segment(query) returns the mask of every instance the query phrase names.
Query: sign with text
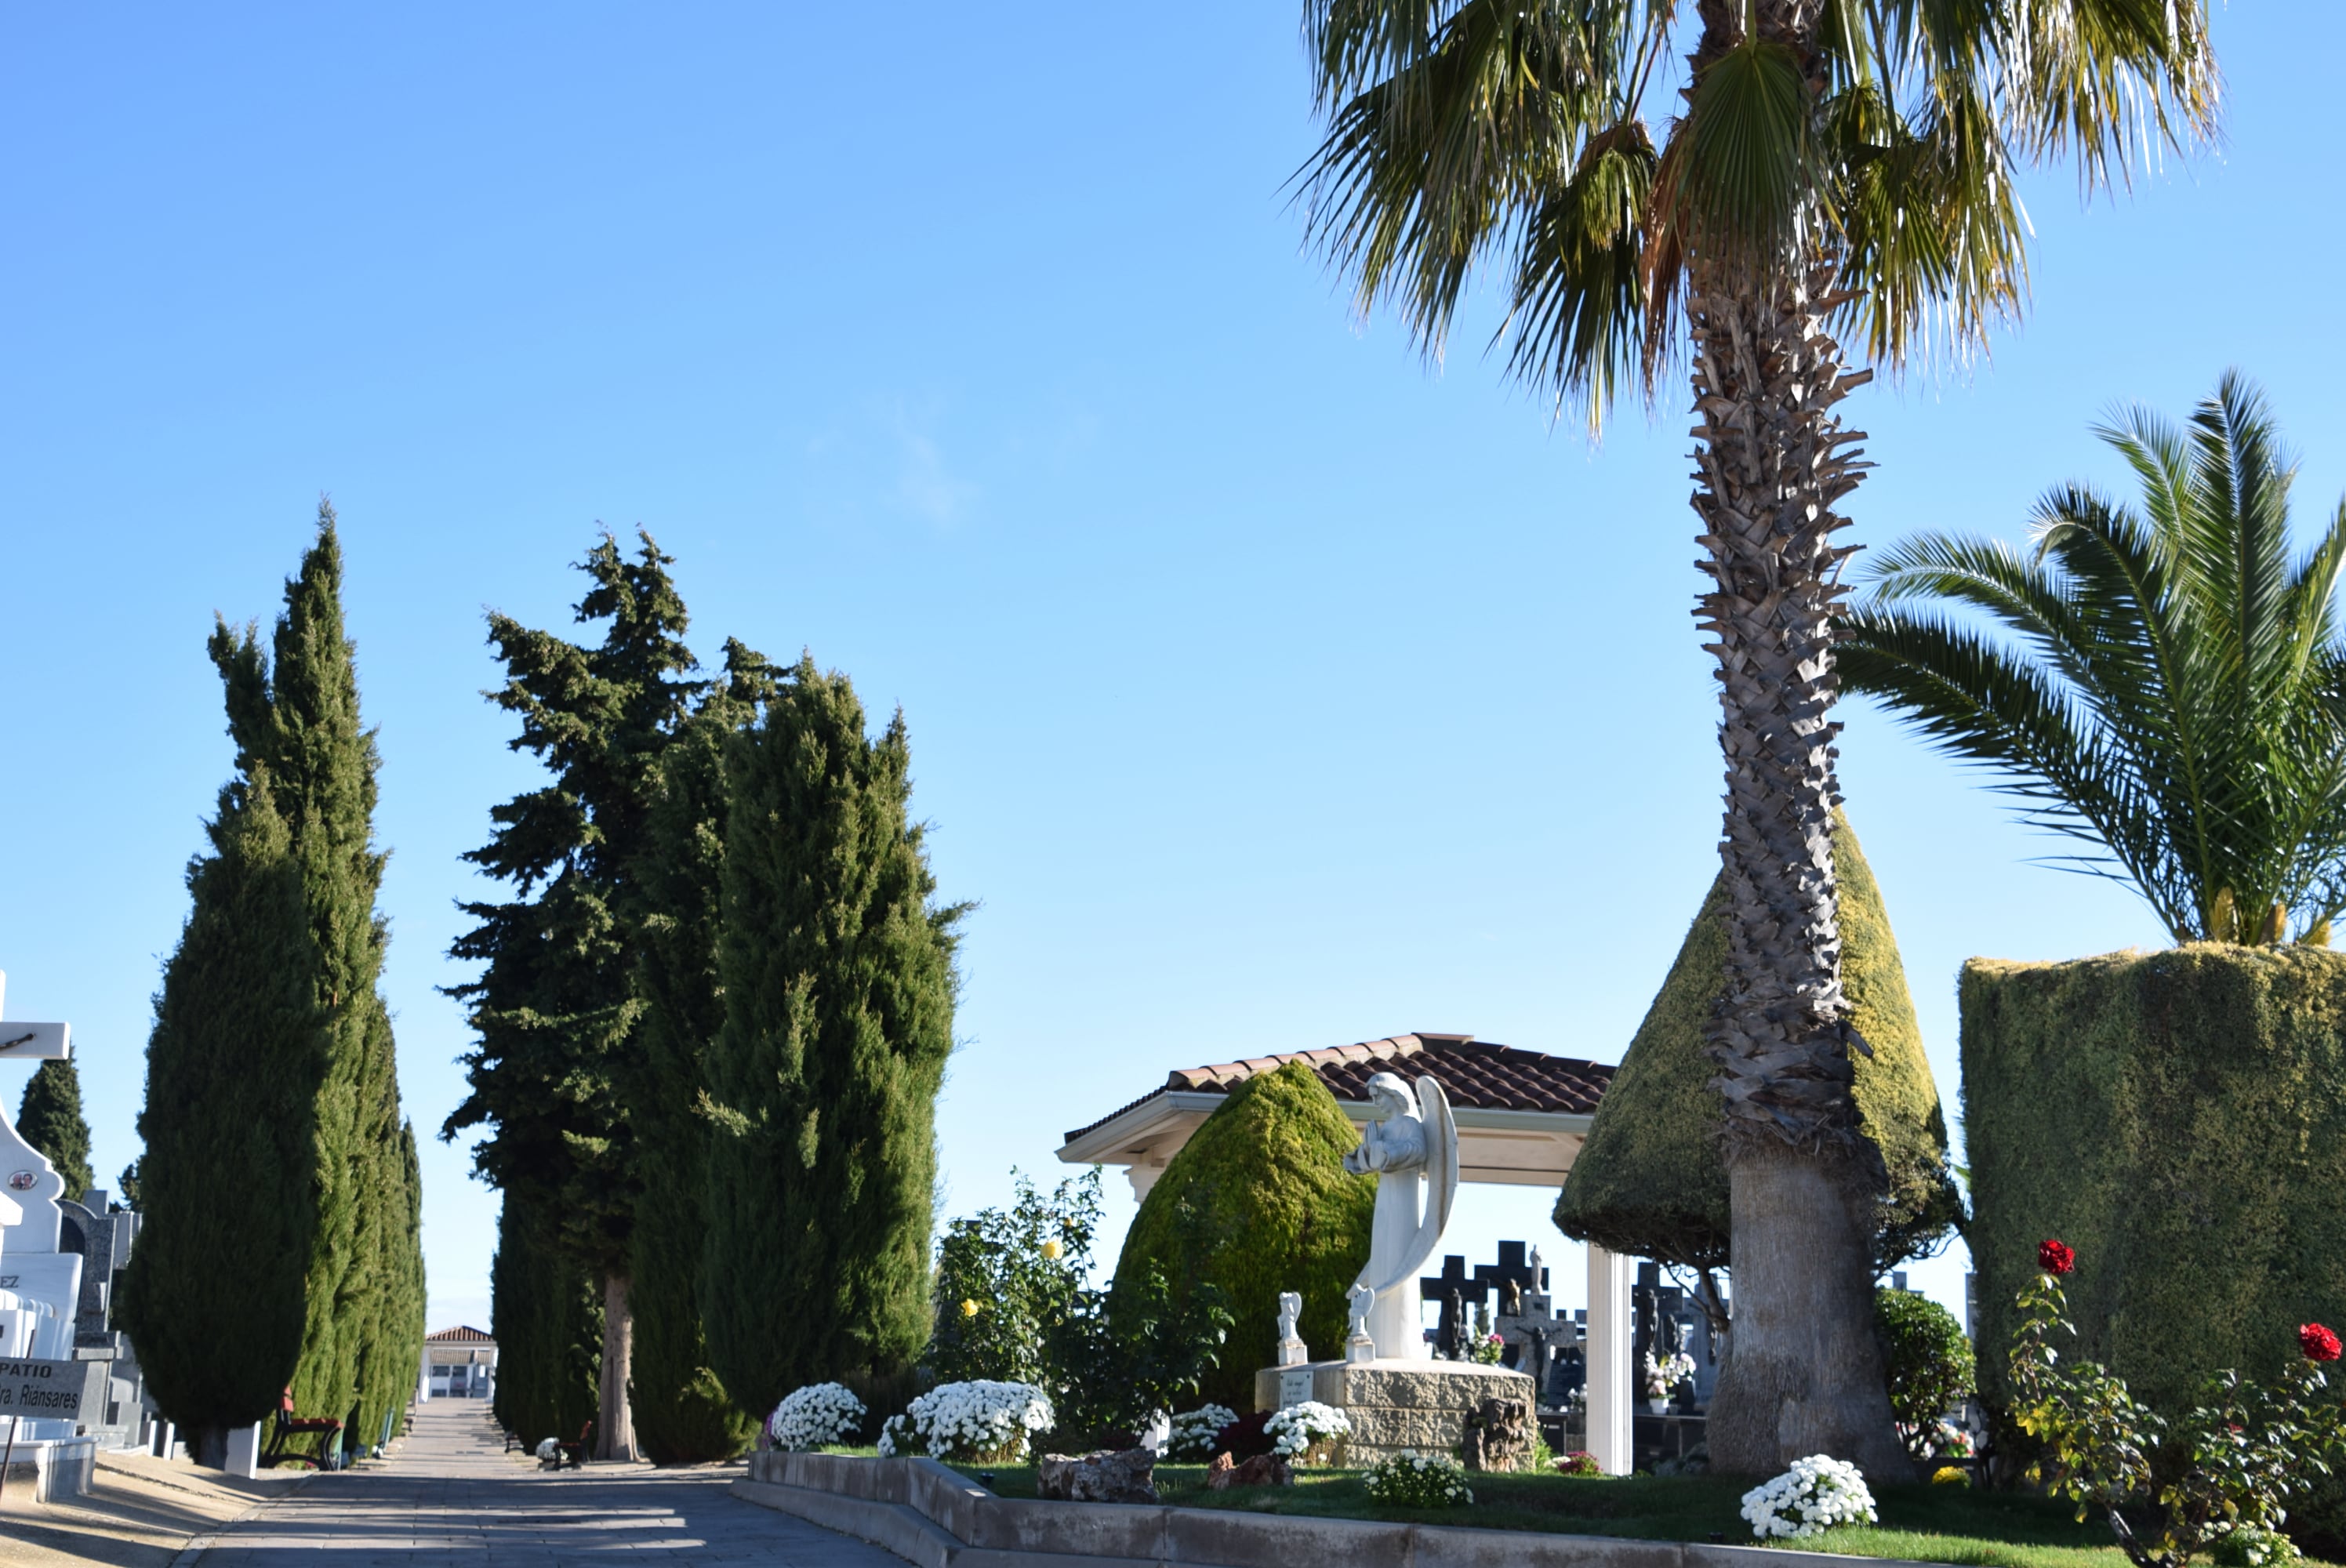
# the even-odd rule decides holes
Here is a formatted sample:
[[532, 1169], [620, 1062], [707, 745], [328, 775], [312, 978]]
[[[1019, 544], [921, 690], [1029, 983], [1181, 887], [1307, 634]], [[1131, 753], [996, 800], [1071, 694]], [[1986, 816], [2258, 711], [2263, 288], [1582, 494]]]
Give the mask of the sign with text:
[[1281, 1407], [1285, 1408], [1311, 1400], [1313, 1391], [1313, 1369], [1307, 1367], [1280, 1369], [1279, 1396]]
[[36, 1420], [82, 1420], [85, 1392], [89, 1381], [87, 1364], [72, 1360], [0, 1359], [0, 1414]]

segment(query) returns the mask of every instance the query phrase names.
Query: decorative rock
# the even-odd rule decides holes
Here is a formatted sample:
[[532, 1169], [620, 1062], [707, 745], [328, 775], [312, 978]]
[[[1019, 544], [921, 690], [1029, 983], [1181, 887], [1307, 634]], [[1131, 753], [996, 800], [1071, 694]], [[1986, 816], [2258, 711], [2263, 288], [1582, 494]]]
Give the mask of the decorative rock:
[[1286, 1461], [1274, 1454], [1257, 1455], [1236, 1464], [1228, 1451], [1217, 1454], [1209, 1467], [1206, 1483], [1209, 1490], [1226, 1490], [1235, 1486], [1289, 1485], [1292, 1483], [1292, 1470]]
[[1466, 1419], [1461, 1458], [1468, 1471], [1508, 1472], [1523, 1468], [1533, 1450], [1531, 1406], [1522, 1400], [1486, 1397]]
[[1037, 1462], [1036, 1494], [1043, 1499], [1076, 1502], [1152, 1503], [1159, 1502], [1151, 1473], [1158, 1456], [1155, 1450], [1140, 1447], [1117, 1451], [1102, 1450], [1083, 1456], [1045, 1455]]

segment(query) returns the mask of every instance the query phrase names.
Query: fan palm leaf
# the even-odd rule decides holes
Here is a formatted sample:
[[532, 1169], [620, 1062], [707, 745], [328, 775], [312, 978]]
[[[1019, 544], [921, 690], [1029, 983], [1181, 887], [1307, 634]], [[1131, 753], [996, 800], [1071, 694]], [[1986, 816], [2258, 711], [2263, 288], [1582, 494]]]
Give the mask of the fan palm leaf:
[[2097, 432], [2134, 472], [2141, 499], [2130, 509], [2081, 484], [2055, 487], [2035, 508], [2032, 553], [1984, 540], [1931, 534], [1895, 545], [1871, 570], [1872, 596], [1847, 616], [1838, 660], [1844, 688], [1879, 697], [1941, 749], [1995, 771], [2029, 819], [2090, 846], [2062, 862], [2132, 885], [2178, 941], [2276, 942], [2320, 934], [2346, 906], [2346, 652], [2341, 650], [2334, 593], [2346, 558], [2346, 503], [2309, 551], [2290, 552], [2289, 496], [2294, 471], [2263, 397], [2235, 373], [2180, 427], [2136, 409]]

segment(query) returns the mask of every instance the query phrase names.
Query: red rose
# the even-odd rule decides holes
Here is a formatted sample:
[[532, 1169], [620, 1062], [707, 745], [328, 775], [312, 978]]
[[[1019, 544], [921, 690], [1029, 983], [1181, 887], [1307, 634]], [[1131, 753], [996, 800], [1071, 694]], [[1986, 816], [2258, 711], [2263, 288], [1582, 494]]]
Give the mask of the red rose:
[[2049, 1238], [2041, 1242], [2037, 1253], [2037, 1260], [2041, 1270], [2053, 1275], [2067, 1275], [2075, 1268], [2075, 1254], [2073, 1249], [2059, 1240]]
[[2320, 1362], [2336, 1361], [2341, 1359], [2341, 1337], [2326, 1327], [2317, 1323], [2301, 1326], [2299, 1331], [2299, 1341], [2302, 1354], [2309, 1360]]

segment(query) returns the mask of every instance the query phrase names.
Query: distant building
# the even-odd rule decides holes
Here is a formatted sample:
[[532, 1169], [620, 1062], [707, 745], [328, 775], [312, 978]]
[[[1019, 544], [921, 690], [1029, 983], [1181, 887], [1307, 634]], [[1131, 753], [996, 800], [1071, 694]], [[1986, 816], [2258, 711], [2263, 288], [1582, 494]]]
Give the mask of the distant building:
[[497, 1349], [492, 1336], [465, 1325], [430, 1333], [426, 1338], [417, 1396], [419, 1402], [435, 1399], [489, 1399], [494, 1391]]

